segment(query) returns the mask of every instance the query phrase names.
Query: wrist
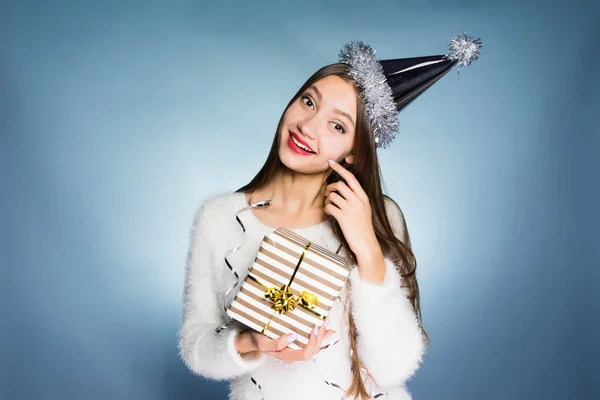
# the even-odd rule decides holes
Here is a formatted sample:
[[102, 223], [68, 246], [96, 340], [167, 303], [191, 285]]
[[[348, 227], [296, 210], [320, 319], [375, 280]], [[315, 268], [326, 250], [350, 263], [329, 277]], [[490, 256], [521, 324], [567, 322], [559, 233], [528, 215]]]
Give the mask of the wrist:
[[363, 248], [359, 251], [355, 253], [356, 260], [359, 265], [363, 264], [363, 266], [373, 264], [378, 262], [384, 258], [384, 256], [380, 245], [375, 236], [373, 236], [371, 240], [364, 242]]
[[252, 351], [260, 351], [259, 348], [258, 340], [257, 339], [256, 332], [252, 330], [248, 331], [247, 332], [247, 333], [250, 339], [250, 341], [252, 345]]
[[379, 283], [383, 282], [386, 271], [385, 258], [380, 246], [378, 244], [377, 246], [373, 246], [367, 251], [361, 254], [356, 254], [359, 275], [363, 279], [375, 283]]
[[234, 344], [236, 348], [238, 353], [242, 356], [247, 356], [253, 353], [258, 352], [258, 344], [252, 332], [253, 331], [245, 331], [240, 333], [236, 336], [234, 340]]

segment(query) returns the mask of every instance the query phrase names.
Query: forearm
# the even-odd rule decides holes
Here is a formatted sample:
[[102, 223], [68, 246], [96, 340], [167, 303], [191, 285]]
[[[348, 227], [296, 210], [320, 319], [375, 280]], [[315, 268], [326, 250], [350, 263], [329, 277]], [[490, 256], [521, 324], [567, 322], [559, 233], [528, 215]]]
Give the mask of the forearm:
[[257, 352], [245, 352], [249, 347], [242, 336], [241, 344], [243, 345], [242, 354], [237, 350], [236, 341], [240, 335], [240, 330], [235, 323], [219, 333], [214, 331], [218, 324], [213, 325], [188, 323], [183, 325], [180, 335], [180, 348], [182, 357], [185, 363], [191, 371], [198, 375], [213, 379], [229, 379], [252, 371], [260, 366], [263, 360], [263, 355]]
[[186, 270], [183, 315], [179, 336], [179, 346], [182, 358], [189, 369], [196, 374], [213, 379], [230, 379], [237, 376], [248, 373], [259, 367], [264, 357], [250, 358], [250, 352], [244, 357], [239, 353], [235, 344], [237, 336], [245, 328], [231, 320], [226, 328], [218, 332], [214, 330], [226, 323], [227, 317], [223, 310], [222, 296], [217, 295], [216, 286], [218, 282], [214, 273], [216, 265], [211, 242], [211, 226], [220, 222], [209, 219], [203, 205], [197, 212], [194, 222], [186, 264]]

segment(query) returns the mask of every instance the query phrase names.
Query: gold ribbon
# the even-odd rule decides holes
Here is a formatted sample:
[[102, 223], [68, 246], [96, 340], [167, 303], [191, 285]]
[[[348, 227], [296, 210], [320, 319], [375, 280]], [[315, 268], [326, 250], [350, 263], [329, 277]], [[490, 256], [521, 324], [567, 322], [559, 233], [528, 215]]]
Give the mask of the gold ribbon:
[[288, 283], [279, 288], [275, 287], [269, 287], [252, 275], [248, 275], [248, 277], [265, 288], [264, 296], [273, 303], [271, 307], [274, 311], [270, 319], [261, 332], [264, 334], [267, 330], [272, 320], [277, 313], [282, 314], [293, 311], [298, 305], [318, 318], [324, 320], [326, 317], [314, 310], [315, 305], [320, 304], [317, 296], [307, 291], [303, 291], [300, 296], [295, 295], [290, 291], [290, 287], [311, 243], [309, 242], [304, 248], [302, 253], [291, 277]]
[[273, 302], [272, 308], [281, 315], [289, 311], [293, 311], [297, 305], [300, 305], [312, 308], [314, 304], [318, 305], [318, 298], [313, 294], [304, 290], [299, 297], [290, 292], [289, 285], [284, 285], [280, 288], [272, 287], [267, 289], [265, 293], [266, 298]]

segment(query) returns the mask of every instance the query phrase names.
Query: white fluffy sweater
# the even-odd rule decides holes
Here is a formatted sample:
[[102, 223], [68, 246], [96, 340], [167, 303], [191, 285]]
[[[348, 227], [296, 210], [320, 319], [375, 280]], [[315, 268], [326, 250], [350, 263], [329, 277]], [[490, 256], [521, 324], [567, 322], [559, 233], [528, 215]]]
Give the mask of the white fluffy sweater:
[[[255, 360], [245, 360], [238, 354], [234, 345], [234, 338], [244, 327], [235, 321], [218, 334], [215, 329], [230, 320], [223, 308], [232, 301], [257, 253], [264, 236], [276, 228], [264, 225], [249, 209], [239, 215], [246, 228], [245, 235], [235, 218], [236, 212], [247, 206], [244, 193], [227, 193], [212, 196], [201, 204], [194, 219], [186, 269], [183, 318], [179, 334], [179, 345], [182, 359], [192, 372], [209, 379], [231, 381], [229, 399], [269, 400], [280, 399], [322, 400], [342, 398], [343, 392], [338, 388], [328, 385], [325, 380], [347, 389], [352, 381], [350, 352], [348, 339], [346, 299], [354, 316], [357, 332], [357, 349], [363, 363], [375, 380], [364, 379], [371, 394], [386, 393], [381, 399], [412, 399], [404, 384], [419, 368], [424, 352], [424, 341], [414, 313], [400, 282], [401, 277], [391, 260], [386, 258], [387, 270], [382, 284], [362, 280], [355, 265], [349, 277], [351, 289], [345, 287], [328, 315], [329, 327], [337, 332], [324, 340], [323, 345], [340, 341], [336, 344], [320, 351], [315, 360], [287, 364], [264, 354]], [[335, 252], [339, 244], [327, 222], [294, 231], [309, 240]], [[402, 212], [394, 203], [386, 199], [386, 210], [397, 236], [403, 241], [407, 239]], [[227, 257], [240, 276], [239, 284], [225, 299], [224, 294], [236, 280], [224, 262], [225, 253], [241, 245], [240, 249]], [[252, 382], [252, 378], [260, 385], [261, 390]]]

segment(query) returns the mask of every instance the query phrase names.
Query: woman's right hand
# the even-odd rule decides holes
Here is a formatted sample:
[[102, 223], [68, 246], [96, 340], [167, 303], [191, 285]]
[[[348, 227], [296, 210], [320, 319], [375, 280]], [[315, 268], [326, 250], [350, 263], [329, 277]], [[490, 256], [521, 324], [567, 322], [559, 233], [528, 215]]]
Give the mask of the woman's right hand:
[[239, 335], [236, 345], [240, 353], [260, 352], [281, 360], [287, 363], [309, 360], [317, 354], [320, 350], [323, 339], [336, 332], [333, 330], [328, 330], [325, 322], [321, 327], [316, 327], [311, 333], [308, 344], [302, 349], [298, 350], [293, 350], [287, 346], [296, 340], [297, 336], [293, 333], [280, 336], [278, 339], [273, 339], [254, 331], [247, 331]]

